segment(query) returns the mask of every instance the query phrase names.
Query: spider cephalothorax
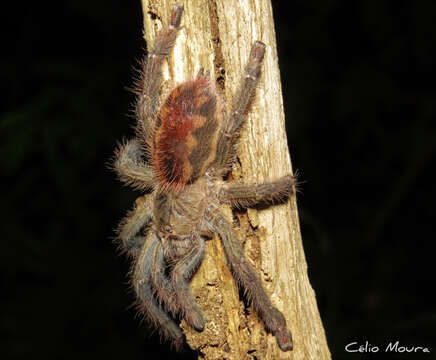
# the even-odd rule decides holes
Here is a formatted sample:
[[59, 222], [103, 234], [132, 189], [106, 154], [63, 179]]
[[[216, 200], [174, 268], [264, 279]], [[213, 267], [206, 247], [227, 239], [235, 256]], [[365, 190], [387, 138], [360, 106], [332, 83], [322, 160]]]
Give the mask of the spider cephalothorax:
[[136, 201], [136, 206], [121, 223], [118, 230], [118, 238], [122, 248], [134, 260], [132, 283], [138, 299], [139, 308], [157, 327], [164, 336], [177, 346], [183, 344], [183, 334], [173, 316], [182, 316], [190, 326], [199, 331], [203, 331], [205, 320], [189, 289], [189, 280], [202, 261], [205, 249], [205, 240], [213, 233], [217, 233], [223, 244], [229, 266], [235, 279], [244, 290], [267, 329], [275, 335], [279, 347], [284, 351], [292, 349], [292, 340], [284, 317], [271, 303], [252, 267], [245, 258], [242, 247], [231, 224], [219, 210], [222, 205], [245, 206], [286, 198], [291, 192], [296, 180], [290, 175], [269, 183], [247, 185], [223, 181], [223, 177], [230, 169], [238, 136], [252, 102], [261, 72], [261, 68], [266, 46], [257, 40], [253, 45], [240, 86], [226, 112], [210, 75], [201, 70], [195, 79], [183, 83], [174, 88], [159, 107], [162, 76], [161, 65], [171, 50], [179, 29], [183, 7], [176, 5], [173, 9], [169, 25], [161, 30], [142, 65], [141, 75], [136, 85], [137, 100], [135, 110], [137, 121], [135, 138], [124, 143], [116, 151], [114, 167], [123, 182], [148, 192]]

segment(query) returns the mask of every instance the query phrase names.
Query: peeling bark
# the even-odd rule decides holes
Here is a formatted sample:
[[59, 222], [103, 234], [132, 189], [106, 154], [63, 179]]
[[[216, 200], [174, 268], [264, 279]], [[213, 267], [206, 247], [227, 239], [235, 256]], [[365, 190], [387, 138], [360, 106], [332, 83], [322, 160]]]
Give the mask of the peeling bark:
[[[235, 223], [240, 241], [244, 244], [246, 255], [258, 272], [263, 284], [273, 303], [285, 316], [293, 335], [294, 347], [293, 352], [283, 352], [279, 349], [273, 336], [266, 333], [255, 312], [239, 295], [238, 289], [230, 273], [220, 241], [217, 237], [207, 243], [207, 253], [203, 263], [191, 282], [192, 291], [207, 320], [205, 330], [199, 333], [181, 322], [190, 347], [200, 350], [202, 359], [331, 359], [316, 302], [315, 295], [307, 277], [307, 266], [302, 246], [295, 195], [287, 203], [266, 208], [235, 212], [225, 209], [228, 216]], [[182, 28], [164, 72], [164, 92], [188, 78], [193, 78], [200, 68], [210, 69], [216, 80], [225, 100], [231, 98], [237, 87], [252, 44], [256, 39], [264, 42], [267, 46], [262, 78], [257, 92], [257, 97], [243, 131], [238, 149], [238, 161], [233, 165], [232, 177], [246, 183], [261, 182], [291, 173], [291, 164], [286, 138], [281, 88], [271, 4], [269, 0], [189, 0], [182, 2], [185, 9], [182, 20]], [[156, 32], [168, 18], [174, 1], [142, 0], [143, 5], [145, 37], [147, 41], [154, 40]]]

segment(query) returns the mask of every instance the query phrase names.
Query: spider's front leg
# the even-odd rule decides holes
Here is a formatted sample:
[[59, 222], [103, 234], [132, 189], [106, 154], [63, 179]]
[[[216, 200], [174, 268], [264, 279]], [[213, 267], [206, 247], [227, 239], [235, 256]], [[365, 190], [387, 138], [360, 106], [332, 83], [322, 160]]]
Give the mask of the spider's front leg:
[[161, 264], [156, 264], [154, 261], [161, 245], [159, 240], [155, 233], [150, 233], [142, 249], [135, 266], [133, 277], [133, 285], [138, 298], [138, 304], [139, 310], [146, 314], [148, 318], [154, 323], [167, 340], [168, 338], [176, 348], [180, 348], [184, 341], [184, 337], [180, 328], [176, 323], [164, 310], [157, 302], [154, 296], [154, 292], [152, 286], [156, 278], [156, 272], [160, 272]]
[[255, 205], [259, 203], [268, 202], [272, 202], [276, 200], [282, 200], [288, 197], [293, 192], [293, 188], [296, 184], [296, 180], [295, 177], [289, 175], [283, 177], [276, 181], [258, 184], [241, 184], [231, 183], [223, 185], [220, 195], [220, 201], [236, 206], [246, 207]]
[[260, 281], [245, 256], [241, 245], [229, 222], [224, 217], [221, 213], [216, 213], [212, 221], [213, 226], [213, 230], [217, 232], [221, 239], [228, 263], [234, 277], [238, 283], [246, 292], [254, 308], [265, 325], [265, 327], [275, 335], [277, 343], [281, 350], [285, 351], [292, 350], [293, 346], [291, 334], [286, 325], [286, 321], [282, 313], [272, 305], [268, 296], [262, 286]]
[[[188, 281], [201, 262], [204, 255], [204, 240], [200, 239], [193, 244], [191, 249], [183, 258], [176, 261], [170, 271], [171, 275], [170, 280], [165, 273], [167, 265], [164, 249], [161, 242], [156, 246], [152, 255], [152, 284], [156, 294], [162, 305], [173, 314], [181, 313], [191, 327], [198, 331], [202, 331], [204, 327], [204, 320], [200, 310], [194, 300], [189, 289]], [[173, 261], [169, 259], [170, 264]]]
[[182, 312], [185, 319], [191, 327], [198, 331], [202, 331], [204, 328], [205, 322], [202, 314], [191, 293], [189, 286], [189, 281], [201, 263], [205, 252], [205, 242], [202, 237], [198, 237], [191, 240], [192, 244], [190, 249], [183, 257], [176, 260], [171, 272], [171, 284], [175, 292], [178, 307]]

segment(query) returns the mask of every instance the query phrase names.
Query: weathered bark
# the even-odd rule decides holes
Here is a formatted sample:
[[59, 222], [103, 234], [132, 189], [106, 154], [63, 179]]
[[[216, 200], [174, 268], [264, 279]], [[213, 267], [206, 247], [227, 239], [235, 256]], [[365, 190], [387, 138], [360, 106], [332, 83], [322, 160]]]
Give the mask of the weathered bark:
[[[294, 338], [294, 350], [290, 352], [281, 352], [273, 336], [266, 333], [256, 314], [239, 296], [237, 287], [227, 266], [221, 243], [217, 237], [207, 243], [207, 254], [202, 265], [191, 282], [191, 288], [207, 320], [206, 329], [201, 334], [182, 323], [189, 345], [195, 349], [200, 349], [206, 359], [331, 359], [317, 306], [314, 292], [309, 283], [306, 263], [301, 240], [295, 196], [288, 203], [263, 209], [251, 209], [233, 214], [239, 219], [238, 233], [240, 241], [244, 243], [246, 254], [257, 270], [260, 278], [274, 305], [283, 312]], [[238, 85], [253, 41], [260, 40], [267, 45], [262, 77], [255, 102], [243, 132], [238, 150], [238, 162], [233, 165], [232, 178], [248, 183], [278, 178], [292, 172], [284, 125], [284, 117], [274, 27], [270, 0], [191, 0], [182, 2], [185, 9], [182, 19], [182, 28], [176, 42], [173, 53], [168, 60], [164, 76], [168, 80], [164, 85], [164, 91], [178, 83], [195, 76], [201, 66], [212, 71], [217, 81], [225, 99], [230, 100]], [[174, 1], [162, 0], [143, 0], [145, 38], [149, 42], [154, 40], [156, 32], [168, 19]], [[232, 216], [230, 209], [226, 209], [228, 216]]]

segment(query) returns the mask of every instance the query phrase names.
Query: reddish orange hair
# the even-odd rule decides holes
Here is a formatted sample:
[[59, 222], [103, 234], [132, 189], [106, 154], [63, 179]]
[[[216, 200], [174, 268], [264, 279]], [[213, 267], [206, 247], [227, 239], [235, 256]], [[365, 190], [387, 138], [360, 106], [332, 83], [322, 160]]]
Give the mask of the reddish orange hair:
[[203, 175], [207, 168], [215, 159], [217, 131], [221, 121], [218, 94], [207, 77], [198, 77], [197, 79], [183, 83], [176, 87], [169, 95], [159, 111], [157, 117], [152, 138], [151, 153], [152, 165], [162, 187], [169, 190], [180, 190]]

